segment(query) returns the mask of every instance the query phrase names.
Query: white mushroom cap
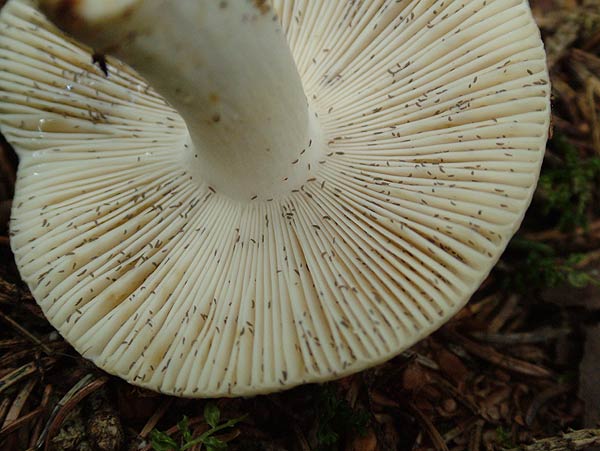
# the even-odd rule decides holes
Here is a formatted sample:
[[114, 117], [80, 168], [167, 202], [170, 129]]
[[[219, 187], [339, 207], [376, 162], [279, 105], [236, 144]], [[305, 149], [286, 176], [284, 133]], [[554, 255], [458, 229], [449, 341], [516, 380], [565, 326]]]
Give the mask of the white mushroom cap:
[[[257, 195], [246, 181], [230, 193], [224, 175], [209, 182], [203, 179], [206, 166], [196, 167], [189, 150], [200, 146], [198, 126], [188, 123], [131, 69], [109, 58], [109, 77], [91, 62], [90, 51], [64, 36], [39, 13], [33, 0], [10, 0], [0, 15], [0, 128], [21, 158], [11, 223], [11, 244], [22, 276], [51, 323], [83, 355], [107, 371], [138, 385], [181, 396], [226, 396], [262, 393], [344, 376], [389, 359], [439, 327], [463, 306], [492, 268], [521, 221], [535, 189], [549, 128], [549, 84], [543, 47], [526, 0], [468, 1], [398, 0], [358, 2], [273, 0], [309, 104], [310, 119], [291, 132], [295, 140], [289, 149], [274, 149], [273, 168], [263, 165], [265, 179], [289, 170], [300, 183], [291, 187], [282, 182], [273, 198]], [[243, 152], [262, 155], [267, 149], [247, 147]], [[218, 168], [224, 174], [239, 168], [225, 165]], [[233, 112], [224, 111], [222, 124], [231, 119]]]

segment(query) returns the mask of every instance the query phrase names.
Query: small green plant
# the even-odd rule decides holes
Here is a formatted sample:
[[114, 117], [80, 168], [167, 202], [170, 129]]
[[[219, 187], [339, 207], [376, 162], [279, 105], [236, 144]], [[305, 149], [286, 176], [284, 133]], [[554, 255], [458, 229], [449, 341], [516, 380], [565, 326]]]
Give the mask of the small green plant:
[[496, 429], [496, 441], [501, 447], [506, 448], [513, 448], [514, 444], [512, 439], [512, 435], [510, 431], [506, 429], [502, 426], [498, 426]]
[[316, 436], [319, 448], [319, 450], [333, 450], [338, 443], [341, 435], [351, 432], [355, 432], [361, 435], [365, 434], [369, 418], [368, 413], [363, 410], [353, 410], [346, 400], [340, 397], [335, 389], [331, 385], [327, 385], [322, 388], [317, 401], [318, 427]]
[[232, 427], [245, 418], [245, 416], [239, 418], [221, 422], [220, 411], [214, 403], [209, 403], [205, 406], [204, 413], [204, 419], [211, 428], [197, 437], [193, 437], [189, 425], [189, 420], [186, 416], [177, 424], [182, 436], [179, 443], [166, 433], [155, 429], [150, 433], [150, 439], [153, 450], [158, 451], [185, 451], [201, 443], [207, 451], [221, 451], [227, 449], [227, 444], [214, 435], [221, 431]]
[[588, 211], [593, 201], [598, 186], [597, 182], [600, 178], [600, 157], [582, 158], [577, 148], [570, 143], [563, 134], [557, 133], [552, 140], [551, 144], [555, 155], [560, 158], [560, 165], [543, 169], [539, 182], [539, 192], [543, 195], [542, 213], [547, 216], [554, 214], [557, 218], [557, 225], [560, 230], [567, 231], [579, 227], [588, 227]]
[[534, 291], [538, 289], [555, 287], [562, 284], [568, 284], [575, 288], [583, 288], [587, 286], [600, 284], [600, 280], [588, 273], [577, 268], [577, 264], [585, 257], [581, 254], [571, 254], [565, 257], [560, 257], [552, 246], [516, 236], [509, 245], [508, 254], [511, 258], [510, 270], [504, 275], [503, 284], [505, 289], [514, 290], [522, 293]]

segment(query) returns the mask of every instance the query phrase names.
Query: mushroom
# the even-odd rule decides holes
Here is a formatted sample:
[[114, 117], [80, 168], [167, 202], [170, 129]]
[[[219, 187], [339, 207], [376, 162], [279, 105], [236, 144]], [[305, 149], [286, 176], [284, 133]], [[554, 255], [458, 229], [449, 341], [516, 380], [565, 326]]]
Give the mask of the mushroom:
[[[251, 395], [341, 377], [388, 360], [441, 326], [464, 305], [490, 271], [521, 222], [537, 182], [549, 126], [549, 81], [541, 39], [526, 0], [483, 1], [383, 0], [362, 2], [273, 0], [271, 5], [263, 1], [131, 0], [40, 1], [45, 13], [95, 50], [96, 54], [53, 27], [32, 0], [9, 0], [0, 16], [0, 128], [21, 158], [11, 223], [11, 243], [19, 269], [49, 321], [81, 354], [105, 370], [139, 386], [188, 397]], [[130, 65], [102, 56], [108, 52]]]

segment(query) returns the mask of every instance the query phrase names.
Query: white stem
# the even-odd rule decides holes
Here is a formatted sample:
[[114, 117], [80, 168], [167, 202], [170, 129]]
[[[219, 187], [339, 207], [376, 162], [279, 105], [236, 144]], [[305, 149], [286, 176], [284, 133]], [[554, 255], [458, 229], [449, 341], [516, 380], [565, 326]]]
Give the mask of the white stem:
[[263, 199], [280, 197], [299, 187], [309, 176], [309, 164], [317, 159], [316, 144], [320, 139], [317, 124], [309, 110], [299, 75], [279, 23], [265, 1], [233, 0], [81, 0], [77, 2], [61, 0], [40, 0], [49, 15], [57, 19], [62, 27], [98, 51], [114, 55], [133, 67], [162, 95], [176, 108], [186, 123], [194, 145], [183, 161], [193, 174], [225, 194], [238, 199]]

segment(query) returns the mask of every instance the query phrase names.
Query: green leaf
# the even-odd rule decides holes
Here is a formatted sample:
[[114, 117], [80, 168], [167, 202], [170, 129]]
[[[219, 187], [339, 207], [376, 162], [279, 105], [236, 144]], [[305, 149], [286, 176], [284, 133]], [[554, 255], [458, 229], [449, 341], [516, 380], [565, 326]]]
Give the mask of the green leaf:
[[203, 444], [207, 447], [207, 451], [217, 451], [226, 450], [227, 448], [227, 444], [215, 437], [211, 436], [203, 440]]
[[187, 416], [183, 416], [182, 420], [178, 423], [178, 427], [182, 434], [184, 440], [184, 444], [192, 440], [192, 434], [189, 428], [189, 420]]
[[[225, 449], [228, 447], [219, 440], [213, 437], [213, 435], [222, 430], [232, 427], [247, 417], [245, 414], [244, 416], [226, 421], [222, 423], [212, 427], [199, 436], [188, 442], [182, 447], [181, 451], [185, 451], [200, 443], [204, 444], [208, 443], [212, 443], [212, 449], [215, 450]], [[220, 415], [217, 408], [217, 414], [207, 412], [208, 406], [205, 409], [205, 420], [212, 415], [211, 421], [218, 423]]]
[[178, 451], [180, 450], [179, 446], [174, 439], [165, 433], [155, 429], [150, 432], [150, 443], [154, 451]]
[[204, 411], [204, 417], [207, 423], [213, 428], [217, 426], [219, 422], [220, 418], [220, 411], [216, 404], [210, 402], [205, 405]]

